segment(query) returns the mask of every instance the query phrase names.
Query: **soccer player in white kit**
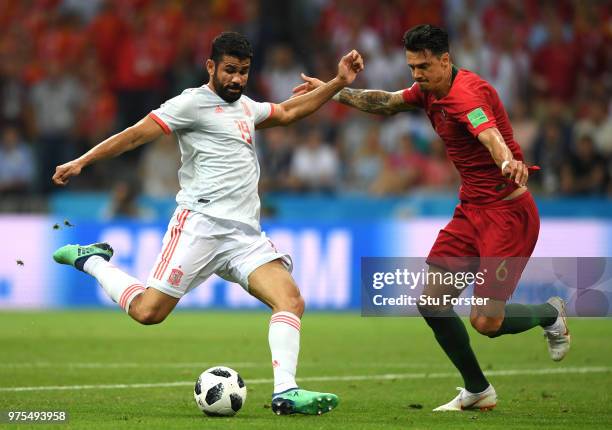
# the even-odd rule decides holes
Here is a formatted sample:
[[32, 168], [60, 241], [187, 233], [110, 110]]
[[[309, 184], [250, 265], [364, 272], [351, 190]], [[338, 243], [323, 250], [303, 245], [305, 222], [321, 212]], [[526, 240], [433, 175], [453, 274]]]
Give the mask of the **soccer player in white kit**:
[[106, 293], [135, 320], [143, 324], [161, 323], [174, 308], [182, 296], [205, 281], [213, 273], [240, 285], [249, 293], [270, 307], [272, 312], [269, 328], [269, 345], [271, 350], [274, 378], [272, 409], [277, 414], [321, 414], [331, 410], [339, 403], [336, 395], [299, 389], [295, 380], [304, 302], [290, 273], [292, 265], [289, 255], [279, 252], [261, 230], [259, 219], [260, 203], [257, 190], [260, 171], [255, 149], [255, 130], [292, 123], [316, 110], [340, 90], [351, 83], [363, 68], [363, 60], [357, 51], [351, 51], [340, 60], [336, 77], [315, 91], [279, 104], [255, 102], [242, 93], [246, 85], [252, 58], [252, 48], [247, 39], [238, 33], [224, 32], [214, 39], [210, 58], [205, 62], [210, 79], [207, 85], [185, 90], [182, 94], [167, 101], [136, 124], [102, 142], [80, 157], [56, 168], [52, 181], [57, 185], [66, 185], [70, 177], [78, 175], [84, 167], [99, 160], [114, 157], [166, 134], [174, 133], [179, 143], [182, 165], [179, 171], [180, 191], [177, 196], [177, 207], [164, 238], [162, 249], [145, 284], [111, 264], [112, 248], [106, 243], [62, 246], [53, 255], [58, 263], [71, 265], [95, 277]]

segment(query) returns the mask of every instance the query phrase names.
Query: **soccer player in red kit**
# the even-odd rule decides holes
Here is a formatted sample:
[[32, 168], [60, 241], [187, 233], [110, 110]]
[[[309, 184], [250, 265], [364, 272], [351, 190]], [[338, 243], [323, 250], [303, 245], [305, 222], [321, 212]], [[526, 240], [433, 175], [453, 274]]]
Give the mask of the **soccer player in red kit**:
[[[568, 353], [570, 341], [563, 300], [555, 296], [540, 305], [506, 304], [516, 287], [522, 272], [536, 244], [539, 231], [539, 216], [535, 202], [526, 186], [530, 170], [524, 162], [521, 149], [513, 137], [513, 131], [507, 114], [494, 88], [473, 72], [455, 67], [450, 60], [447, 31], [431, 25], [418, 25], [405, 33], [406, 58], [415, 82], [410, 88], [394, 92], [345, 88], [335, 96], [335, 100], [365, 112], [388, 115], [417, 108], [424, 109], [434, 129], [445, 143], [448, 155], [461, 175], [460, 201], [450, 222], [440, 231], [427, 259], [430, 272], [438, 272], [443, 276], [429, 278], [443, 280], [448, 272], [479, 272], [484, 274], [484, 282], [475, 284], [474, 294], [486, 304], [472, 304], [470, 319], [472, 326], [481, 334], [492, 337], [523, 332], [537, 326], [543, 326], [552, 360], [559, 361]], [[426, 305], [419, 305], [419, 311], [433, 331], [437, 341], [463, 377], [465, 386], [455, 398], [434, 411], [458, 411], [468, 409], [491, 410], [496, 404], [497, 396], [493, 387], [485, 377], [472, 350], [464, 324], [444, 297], [459, 297], [463, 289], [430, 281], [424, 288], [423, 296], [440, 300], [428, 300]], [[323, 84], [319, 79], [303, 76], [305, 82], [293, 90], [297, 96]]]

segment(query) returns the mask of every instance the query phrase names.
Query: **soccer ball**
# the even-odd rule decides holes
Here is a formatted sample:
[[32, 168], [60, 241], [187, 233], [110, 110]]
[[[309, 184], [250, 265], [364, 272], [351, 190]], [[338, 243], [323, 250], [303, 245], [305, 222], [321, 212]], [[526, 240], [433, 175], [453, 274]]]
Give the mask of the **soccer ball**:
[[199, 377], [196, 382], [194, 390], [194, 397], [197, 404], [201, 411], [210, 416], [233, 416], [240, 410], [246, 400], [247, 390], [243, 380], [237, 372], [230, 368], [221, 366], [215, 366], [204, 371]]

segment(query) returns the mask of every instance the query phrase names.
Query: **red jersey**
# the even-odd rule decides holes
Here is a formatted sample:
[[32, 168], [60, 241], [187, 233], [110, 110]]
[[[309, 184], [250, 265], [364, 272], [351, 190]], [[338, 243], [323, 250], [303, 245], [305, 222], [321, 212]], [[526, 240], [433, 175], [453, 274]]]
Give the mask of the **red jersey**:
[[460, 200], [472, 203], [486, 204], [505, 198], [518, 187], [514, 182], [503, 177], [500, 169], [495, 163], [489, 151], [477, 138], [478, 134], [491, 127], [497, 127], [514, 158], [523, 161], [521, 147], [514, 141], [512, 128], [507, 114], [496, 91], [490, 84], [474, 73], [467, 70], [462, 69], [456, 72], [449, 93], [441, 99], [436, 99], [433, 94], [421, 90], [417, 82], [403, 92], [403, 99], [408, 104], [424, 108], [434, 129], [446, 145], [447, 154], [459, 172], [462, 182], [459, 193]]

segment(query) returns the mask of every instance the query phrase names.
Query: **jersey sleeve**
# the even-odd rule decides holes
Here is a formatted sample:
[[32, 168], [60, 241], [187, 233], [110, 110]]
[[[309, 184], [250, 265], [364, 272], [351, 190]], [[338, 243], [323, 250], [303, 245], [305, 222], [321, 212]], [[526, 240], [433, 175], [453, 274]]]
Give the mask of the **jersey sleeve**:
[[195, 125], [197, 108], [193, 95], [185, 92], [180, 95], [166, 101], [157, 109], [153, 110], [149, 115], [163, 130], [166, 135], [177, 130], [187, 128], [191, 128]]
[[491, 102], [491, 95], [486, 87], [479, 86], [473, 89], [463, 92], [460, 99], [452, 109], [454, 116], [458, 122], [465, 125], [468, 131], [475, 137], [483, 131], [489, 128], [496, 127], [497, 125]]
[[467, 110], [458, 114], [458, 121], [465, 124], [469, 132], [475, 137], [476, 137], [483, 131], [489, 128], [496, 127], [497, 125], [491, 108], [486, 103], [479, 103], [473, 105]]
[[248, 103], [249, 107], [253, 114], [254, 124], [257, 125], [262, 122], [269, 118], [274, 112], [274, 104], [266, 102], [263, 103], [254, 101], [248, 97], [244, 97]]
[[420, 86], [416, 82], [409, 88], [407, 88], [402, 91], [402, 97], [405, 103], [412, 106], [423, 107], [424, 103], [424, 95], [420, 89]]

